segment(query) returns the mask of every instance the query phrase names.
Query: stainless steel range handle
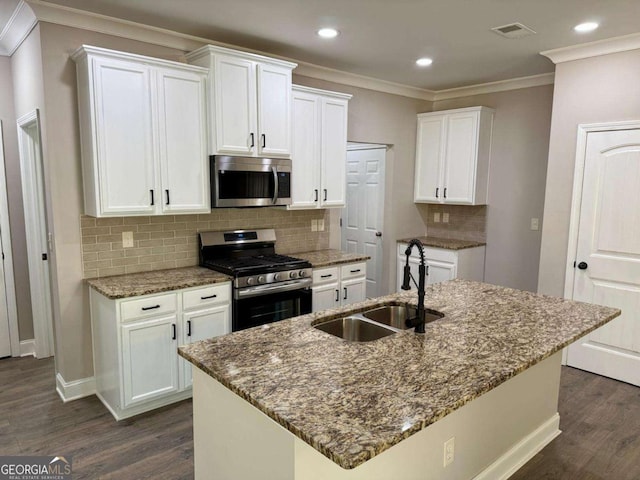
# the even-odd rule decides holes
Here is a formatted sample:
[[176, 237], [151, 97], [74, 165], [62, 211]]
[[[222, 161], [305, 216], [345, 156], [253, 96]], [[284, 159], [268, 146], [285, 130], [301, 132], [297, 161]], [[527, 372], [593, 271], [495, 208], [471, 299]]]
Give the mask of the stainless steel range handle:
[[284, 282], [274, 285], [265, 285], [247, 288], [244, 288], [236, 290], [234, 295], [236, 299], [245, 298], [294, 290], [308, 288], [311, 284], [313, 280], [309, 278], [307, 279], [297, 280], [288, 282]]
[[273, 204], [275, 205], [277, 201], [279, 193], [279, 182], [278, 177], [277, 170], [275, 166], [271, 166], [274, 179], [274, 195], [272, 201]]

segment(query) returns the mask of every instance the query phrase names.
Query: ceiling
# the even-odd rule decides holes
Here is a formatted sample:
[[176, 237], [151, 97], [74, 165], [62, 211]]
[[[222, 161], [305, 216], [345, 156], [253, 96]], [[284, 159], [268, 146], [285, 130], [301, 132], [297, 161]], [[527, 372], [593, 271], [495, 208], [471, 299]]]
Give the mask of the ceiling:
[[[48, 0], [53, 3], [176, 31], [356, 74], [430, 90], [438, 90], [553, 72], [554, 66], [550, 60], [540, 55], [541, 51], [640, 32], [640, 8], [637, 0], [267, 0]], [[513, 22], [521, 22], [538, 33], [521, 39], [506, 39], [489, 30]], [[586, 34], [574, 33], [573, 26], [584, 21], [599, 21], [600, 29]], [[317, 28], [332, 25], [342, 33], [331, 41], [322, 39], [315, 34]], [[423, 56], [434, 58], [431, 67], [418, 68], [414, 61]]]

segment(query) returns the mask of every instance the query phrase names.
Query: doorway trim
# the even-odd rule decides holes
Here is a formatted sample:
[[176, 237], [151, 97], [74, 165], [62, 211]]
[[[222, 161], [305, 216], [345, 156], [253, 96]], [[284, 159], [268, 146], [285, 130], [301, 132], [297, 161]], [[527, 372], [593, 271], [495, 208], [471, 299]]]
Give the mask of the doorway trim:
[[9, 218], [9, 212], [7, 192], [6, 171], [5, 165], [6, 161], [4, 147], [3, 125], [0, 120], [0, 228], [0, 232], [4, 257], [3, 266], [5, 288], [10, 337], [11, 356], [21, 356], [18, 325], [17, 306], [13, 265], [12, 249]]
[[578, 126], [573, 188], [567, 255], [565, 274], [565, 279], [564, 298], [572, 299], [575, 279], [575, 270], [573, 264], [577, 255], [577, 247], [580, 216], [580, 208], [582, 200], [584, 173], [587, 139], [589, 133], [597, 132], [621, 130], [640, 129], [640, 120], [629, 121], [611, 122], [587, 124], [579, 124]]
[[[49, 271], [49, 261], [42, 258], [43, 254], [49, 254], [47, 247], [47, 226], [45, 206], [44, 175], [39, 109], [35, 110], [17, 119], [21, 175], [23, 194], [31, 300], [32, 307], [35, 347], [35, 354], [37, 358], [51, 357], [54, 353], [53, 332], [53, 315], [51, 303], [51, 295]], [[29, 190], [25, 189], [26, 184], [37, 186]], [[35, 138], [28, 130], [35, 129]], [[39, 242], [44, 240], [44, 246]]]

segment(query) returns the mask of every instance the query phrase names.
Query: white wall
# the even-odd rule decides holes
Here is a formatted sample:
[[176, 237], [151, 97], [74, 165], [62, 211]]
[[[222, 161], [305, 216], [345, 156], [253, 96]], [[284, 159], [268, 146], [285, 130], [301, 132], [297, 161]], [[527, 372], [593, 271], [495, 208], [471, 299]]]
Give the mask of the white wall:
[[530, 218], [539, 218], [542, 224], [553, 91], [553, 85], [542, 86], [435, 102], [434, 111], [480, 105], [495, 108], [489, 181], [489, 205], [487, 209], [485, 282], [536, 292], [538, 282], [538, 267], [540, 255], [541, 231], [530, 231]]
[[563, 296], [567, 259], [568, 239], [578, 124], [634, 120], [640, 120], [640, 50], [624, 52], [557, 64], [556, 69], [547, 176], [538, 289], [540, 293]]

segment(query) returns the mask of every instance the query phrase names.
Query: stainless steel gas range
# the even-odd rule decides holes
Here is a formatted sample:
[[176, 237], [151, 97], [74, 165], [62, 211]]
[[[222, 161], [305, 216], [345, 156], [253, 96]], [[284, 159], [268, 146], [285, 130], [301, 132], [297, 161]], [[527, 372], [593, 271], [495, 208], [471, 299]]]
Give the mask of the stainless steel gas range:
[[232, 330], [236, 331], [277, 321], [311, 312], [311, 297], [312, 269], [308, 261], [275, 253], [276, 236], [274, 229], [240, 230], [227, 232], [209, 231], [199, 233], [200, 265], [215, 270], [233, 277]]

